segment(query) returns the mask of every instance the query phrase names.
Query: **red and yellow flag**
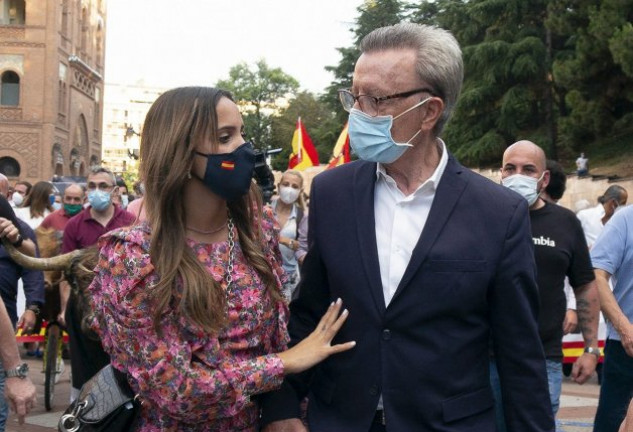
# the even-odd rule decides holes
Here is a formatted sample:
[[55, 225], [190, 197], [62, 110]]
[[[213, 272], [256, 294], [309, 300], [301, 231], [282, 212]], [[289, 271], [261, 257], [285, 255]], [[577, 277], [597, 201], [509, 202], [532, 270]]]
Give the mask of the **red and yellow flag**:
[[301, 121], [299, 116], [292, 141], [292, 152], [290, 156], [288, 167], [289, 169], [302, 170], [309, 167], [319, 165], [318, 155], [314, 146]]
[[346, 123], [339, 137], [333, 150], [332, 157], [330, 160], [326, 169], [329, 169], [350, 162], [350, 148], [348, 130], [348, 124]]

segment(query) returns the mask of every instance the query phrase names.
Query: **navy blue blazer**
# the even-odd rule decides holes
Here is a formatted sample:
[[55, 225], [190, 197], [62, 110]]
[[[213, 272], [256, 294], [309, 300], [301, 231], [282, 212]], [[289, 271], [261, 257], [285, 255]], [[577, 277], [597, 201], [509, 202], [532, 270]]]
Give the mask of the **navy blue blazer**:
[[334, 342], [357, 341], [355, 349], [331, 357], [306, 373], [288, 377], [281, 390], [262, 396], [262, 423], [296, 416], [298, 400], [306, 393], [309, 397], [308, 418], [311, 432], [368, 432], [382, 394], [388, 431], [495, 431], [493, 400], [489, 379], [490, 344], [491, 338], [501, 378], [508, 431], [555, 431], [545, 372], [545, 360], [537, 328], [538, 294], [527, 204], [522, 197], [459, 165], [451, 155], [438, 187], [428, 219], [392, 301], [385, 307], [377, 250], [374, 215], [375, 163], [359, 161], [319, 174], [312, 183], [309, 218], [309, 251], [303, 264], [299, 298], [292, 303], [289, 330], [294, 344], [310, 334], [329, 304], [340, 296], [350, 315]]

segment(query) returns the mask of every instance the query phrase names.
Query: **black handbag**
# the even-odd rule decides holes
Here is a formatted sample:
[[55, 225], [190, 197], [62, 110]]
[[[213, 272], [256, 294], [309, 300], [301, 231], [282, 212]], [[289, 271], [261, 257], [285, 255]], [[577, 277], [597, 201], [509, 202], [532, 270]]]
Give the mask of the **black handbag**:
[[111, 366], [107, 365], [82, 386], [79, 396], [66, 410], [58, 422], [58, 430], [62, 432], [90, 432], [95, 431], [124, 432], [133, 431], [136, 422], [140, 414], [141, 402], [137, 395], [133, 392], [127, 381], [126, 375]]

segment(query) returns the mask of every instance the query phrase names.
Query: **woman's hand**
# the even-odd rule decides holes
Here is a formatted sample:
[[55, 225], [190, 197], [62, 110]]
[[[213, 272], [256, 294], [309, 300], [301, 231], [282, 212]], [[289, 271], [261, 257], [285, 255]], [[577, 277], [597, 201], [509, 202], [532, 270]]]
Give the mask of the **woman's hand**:
[[299, 243], [298, 241], [284, 236], [280, 236], [279, 239], [279, 243], [295, 251], [299, 248]]
[[284, 365], [284, 370], [285, 374], [298, 373], [308, 369], [324, 360], [331, 355], [346, 351], [352, 348], [356, 345], [355, 341], [335, 345], [331, 345], [332, 340], [340, 329], [348, 316], [348, 311], [345, 310], [339, 315], [342, 305], [341, 298], [330, 305], [326, 313], [324, 314], [316, 328], [311, 334], [296, 345], [288, 350], [278, 354]]

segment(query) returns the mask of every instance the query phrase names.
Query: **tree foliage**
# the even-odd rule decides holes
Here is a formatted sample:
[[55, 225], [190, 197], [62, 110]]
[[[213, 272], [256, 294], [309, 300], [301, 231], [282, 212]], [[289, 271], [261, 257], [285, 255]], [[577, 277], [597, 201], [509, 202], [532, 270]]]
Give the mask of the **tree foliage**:
[[357, 8], [359, 15], [355, 22], [354, 27], [350, 29], [354, 36], [353, 46], [337, 48], [342, 58], [337, 66], [325, 66], [326, 70], [334, 73], [334, 79], [327, 88], [322, 98], [336, 113], [338, 121], [343, 125], [347, 120], [347, 113], [343, 110], [338, 97], [338, 90], [351, 87], [354, 68], [360, 53], [358, 46], [363, 37], [375, 29], [381, 27], [396, 24], [404, 18], [405, 12], [403, 2], [396, 0], [367, 0]]
[[[404, 19], [443, 27], [451, 31], [462, 45], [465, 68], [465, 78], [461, 96], [452, 119], [445, 129], [444, 136], [450, 149], [464, 162], [472, 166], [498, 165], [502, 153], [508, 145], [519, 139], [530, 139], [545, 148], [549, 157], [568, 159], [580, 151], [611, 136], [633, 135], [633, 2], [622, 0], [498, 0], [427, 0], [423, 1], [379, 1], [367, 2], [359, 8], [359, 17], [352, 31], [356, 36], [354, 46], [339, 49], [342, 58], [339, 65], [328, 67], [336, 76], [325, 96], [333, 102], [337, 88], [350, 87], [354, 64], [358, 56], [357, 45], [362, 37], [377, 26], [392, 24]], [[345, 113], [338, 111], [339, 118], [345, 118]], [[371, 13], [382, 14], [381, 19]]]
[[[218, 86], [231, 90], [244, 110], [246, 127], [257, 143], [284, 149], [275, 159], [276, 168], [285, 169], [297, 117], [301, 117], [318, 150], [321, 162], [326, 162], [347, 117], [338, 100], [337, 90], [351, 87], [354, 67], [359, 55], [358, 46], [363, 37], [376, 28], [406, 20], [440, 26], [452, 32], [462, 47], [465, 69], [465, 77], [461, 95], [454, 113], [443, 134], [449, 148], [463, 162], [470, 166], [497, 166], [505, 148], [516, 140], [529, 139], [545, 148], [549, 157], [567, 159], [608, 137], [633, 136], [633, 2], [624, 0], [470, 0], [364, 0], [358, 8], [358, 16], [350, 29], [354, 37], [352, 46], [338, 48], [340, 59], [338, 64], [324, 67], [335, 76], [323, 94], [297, 93], [299, 86], [296, 80], [277, 69], [270, 69], [262, 59], [253, 71], [243, 63], [232, 68], [229, 79], [218, 82]], [[276, 102], [280, 96], [289, 100], [287, 107], [279, 107]]]
[[256, 63], [254, 69], [245, 63], [241, 63], [231, 68], [228, 79], [218, 81], [216, 86], [231, 92], [236, 102], [240, 106], [246, 130], [249, 136], [254, 142], [256, 148], [265, 149], [270, 146], [272, 133], [271, 126], [273, 117], [282, 109], [282, 101], [293, 96], [299, 87], [298, 81], [278, 68], [270, 68], [263, 58]]
[[281, 152], [273, 157], [272, 164], [274, 169], [282, 171], [287, 169], [291, 148], [292, 137], [296, 128], [297, 119], [301, 117], [303, 125], [308, 133], [318, 153], [320, 162], [325, 163], [329, 160], [331, 151], [343, 126], [337, 120], [334, 112], [325, 104], [311, 93], [303, 91], [297, 94], [295, 98], [291, 100], [288, 106], [281, 115], [272, 118], [272, 133], [271, 142], [274, 148], [282, 148]]

